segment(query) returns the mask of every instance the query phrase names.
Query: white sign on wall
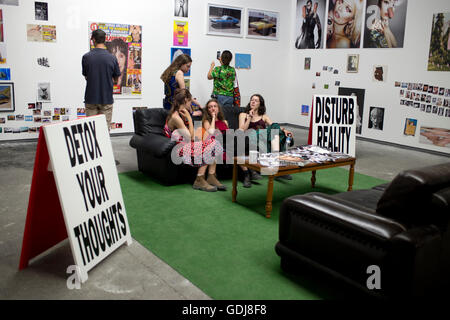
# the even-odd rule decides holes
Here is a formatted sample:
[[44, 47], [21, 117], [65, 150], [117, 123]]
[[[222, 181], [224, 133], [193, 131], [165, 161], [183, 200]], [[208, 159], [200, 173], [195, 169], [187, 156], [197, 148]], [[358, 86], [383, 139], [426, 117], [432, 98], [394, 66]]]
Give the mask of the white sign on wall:
[[356, 97], [348, 96], [314, 95], [313, 119], [312, 124], [312, 144], [328, 149], [333, 152], [341, 152], [349, 155], [355, 157], [356, 118], [357, 106]]
[[79, 280], [84, 283], [87, 279], [87, 272], [125, 242], [130, 245], [132, 240], [114, 158], [105, 116], [101, 115], [44, 126], [46, 142], [66, 228], [78, 273]]

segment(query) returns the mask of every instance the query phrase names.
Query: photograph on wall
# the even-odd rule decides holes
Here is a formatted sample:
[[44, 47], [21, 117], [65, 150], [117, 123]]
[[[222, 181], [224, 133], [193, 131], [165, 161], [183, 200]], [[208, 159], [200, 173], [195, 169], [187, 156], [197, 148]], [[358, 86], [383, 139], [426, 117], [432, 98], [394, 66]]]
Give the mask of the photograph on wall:
[[359, 54], [348, 54], [347, 61], [347, 72], [350, 73], [357, 73], [359, 68]]
[[325, 19], [326, 7], [326, 0], [317, 0], [313, 1], [309, 0], [297, 0], [295, 34], [295, 47], [298, 49], [318, 49], [323, 48], [323, 41], [326, 30], [327, 23]]
[[356, 96], [358, 108], [357, 107], [358, 112], [356, 114], [356, 134], [361, 134], [362, 132], [362, 126], [364, 111], [364, 105], [365, 89], [353, 88], [343, 87], [339, 87], [338, 91], [338, 95], [352, 96]]
[[301, 110], [301, 115], [306, 116], [310, 115], [309, 114], [309, 105], [302, 105]]
[[433, 16], [430, 45], [429, 48], [428, 71], [450, 71], [450, 30], [450, 12], [445, 13], [438, 13], [433, 15]]
[[248, 15], [247, 20], [247, 38], [258, 38], [263, 39], [278, 40], [278, 35], [277, 30], [279, 30], [279, 13], [275, 12], [259, 10], [255, 9], [248, 9], [247, 11]]
[[409, 136], [415, 136], [417, 125], [417, 119], [407, 118], [406, 117], [405, 122], [404, 135]]
[[365, 12], [364, 48], [403, 48], [407, 6], [408, 0], [367, 0]]
[[56, 26], [52, 25], [27, 24], [27, 41], [34, 42], [56, 42]]
[[[173, 48], [172, 46], [171, 50], [170, 59], [170, 63], [172, 63], [174, 59], [175, 59], [180, 55], [185, 54], [191, 57], [191, 49], [189, 48]], [[185, 76], [190, 76], [191, 72], [191, 69], [189, 69], [188, 73], [185, 74]]]
[[238, 69], [251, 69], [251, 54], [246, 54], [236, 53], [235, 56], [235, 68]]
[[182, 21], [176, 20], [174, 21], [173, 38], [173, 45], [176, 46], [180, 46], [187, 47], [188, 45], [188, 22], [186, 21]]
[[243, 35], [242, 21], [243, 17], [243, 8], [233, 7], [221, 5], [212, 4], [208, 4], [207, 11], [207, 34], [212, 35], [220, 35], [227, 36], [242, 37]]
[[[142, 26], [138, 25], [119, 24], [113, 23], [89, 22], [89, 40], [93, 31], [99, 29], [103, 30], [106, 34], [106, 44], [107, 50], [117, 58], [121, 74], [116, 85], [114, 85], [113, 92], [114, 96], [118, 98], [131, 98], [140, 97], [142, 92], [141, 87], [142, 71]], [[90, 39], [90, 46], [91, 50], [95, 47]]]
[[443, 128], [429, 127], [423, 127], [423, 125], [420, 129], [420, 135], [419, 142], [423, 144], [434, 145], [436, 146], [450, 148], [450, 129]]
[[11, 77], [10, 68], [0, 68], [0, 80], [11, 80]]
[[2, 9], [0, 9], [0, 42], [4, 42], [4, 35], [3, 20], [3, 16]]
[[0, 82], [0, 112], [10, 111], [14, 111], [15, 109], [14, 94], [14, 84], [12, 83], [6, 83], [2, 82], [1, 84]]
[[371, 106], [370, 108], [369, 117], [368, 128], [370, 129], [383, 130], [384, 118], [384, 108], [380, 107], [375, 107]]
[[43, 83], [38, 83], [37, 94], [37, 101], [40, 102], [51, 102], [51, 96], [50, 87], [50, 83], [46, 82], [41, 82]]
[[188, 0], [174, 0], [174, 16], [187, 18], [188, 16]]
[[9, 5], [18, 6], [19, 4], [19, 0], [0, 0], [0, 5]]
[[41, 20], [48, 21], [48, 3], [44, 2], [35, 2], [35, 20]]
[[304, 70], [310, 70], [311, 64], [311, 59], [310, 57], [306, 57], [304, 61]]
[[330, 0], [328, 10], [327, 31], [326, 48], [360, 48], [361, 44], [361, 37], [363, 25], [364, 9], [364, 0]]
[[387, 66], [385, 65], [374, 65], [373, 68], [372, 76], [372, 80], [375, 82], [386, 82], [387, 80]]

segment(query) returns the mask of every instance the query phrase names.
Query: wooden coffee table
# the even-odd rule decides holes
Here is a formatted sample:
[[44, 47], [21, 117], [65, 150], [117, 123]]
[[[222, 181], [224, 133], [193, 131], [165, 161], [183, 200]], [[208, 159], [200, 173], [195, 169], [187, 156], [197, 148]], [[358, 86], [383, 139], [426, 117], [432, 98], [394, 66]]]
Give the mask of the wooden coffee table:
[[[316, 176], [316, 171], [318, 170], [350, 165], [348, 184], [348, 191], [352, 190], [354, 175], [354, 169], [356, 158], [350, 157], [351, 158], [339, 159], [334, 162], [316, 163], [309, 163], [302, 167], [293, 165], [291, 166], [283, 166], [278, 168], [278, 172], [268, 176], [268, 185], [265, 210], [266, 210], [266, 219], [271, 217], [273, 193], [273, 182], [275, 177], [291, 174], [300, 173], [310, 171], [312, 172], [311, 183], [312, 187], [315, 188]], [[232, 202], [236, 202], [237, 192], [237, 173], [238, 165], [244, 166], [260, 173], [264, 167], [258, 163], [254, 164], [248, 163], [248, 159], [243, 163], [237, 164], [238, 158], [234, 157], [232, 197]]]

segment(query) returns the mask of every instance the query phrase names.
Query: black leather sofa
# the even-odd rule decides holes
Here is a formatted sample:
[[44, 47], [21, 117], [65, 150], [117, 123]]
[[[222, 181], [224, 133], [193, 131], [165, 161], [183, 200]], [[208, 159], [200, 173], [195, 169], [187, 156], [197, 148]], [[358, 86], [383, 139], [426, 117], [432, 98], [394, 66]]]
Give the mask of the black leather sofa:
[[[135, 132], [130, 141], [130, 146], [136, 149], [137, 154], [138, 170], [157, 180], [165, 185], [173, 185], [181, 183], [193, 183], [198, 169], [184, 164], [175, 165], [171, 160], [171, 152], [176, 143], [165, 136], [163, 130], [167, 116], [168, 111], [162, 108], [150, 108], [148, 109], [139, 109], [133, 112], [134, 130]], [[246, 108], [238, 107], [224, 107], [223, 110], [225, 116], [231, 129], [238, 129], [238, 116]], [[224, 164], [217, 167], [217, 175], [219, 179], [231, 177], [232, 170], [232, 166]], [[193, 119], [195, 121], [201, 121], [201, 116]]]
[[[362, 296], [391, 297], [431, 296], [438, 293], [450, 285], [450, 162], [442, 164], [404, 171], [397, 175], [391, 183], [382, 185], [366, 190], [359, 190], [330, 195], [315, 192], [290, 197], [284, 200], [280, 209], [279, 224], [279, 241], [274, 248], [281, 259], [281, 268], [289, 273], [305, 273], [314, 277], [320, 275], [334, 280], [348, 288], [357, 288], [365, 292]], [[381, 288], [368, 288], [368, 278], [376, 273], [369, 266], [379, 266], [378, 280]]]

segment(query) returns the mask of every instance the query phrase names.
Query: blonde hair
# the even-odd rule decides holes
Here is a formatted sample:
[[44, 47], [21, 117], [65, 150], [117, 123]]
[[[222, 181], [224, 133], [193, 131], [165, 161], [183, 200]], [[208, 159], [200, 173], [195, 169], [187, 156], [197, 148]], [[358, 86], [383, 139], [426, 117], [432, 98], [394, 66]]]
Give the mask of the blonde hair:
[[360, 47], [361, 28], [363, 16], [363, 0], [347, 0], [348, 1], [352, 1], [355, 5], [355, 14], [353, 19], [351, 23], [345, 26], [344, 32], [347, 37], [351, 41], [351, 45], [354, 47]]

